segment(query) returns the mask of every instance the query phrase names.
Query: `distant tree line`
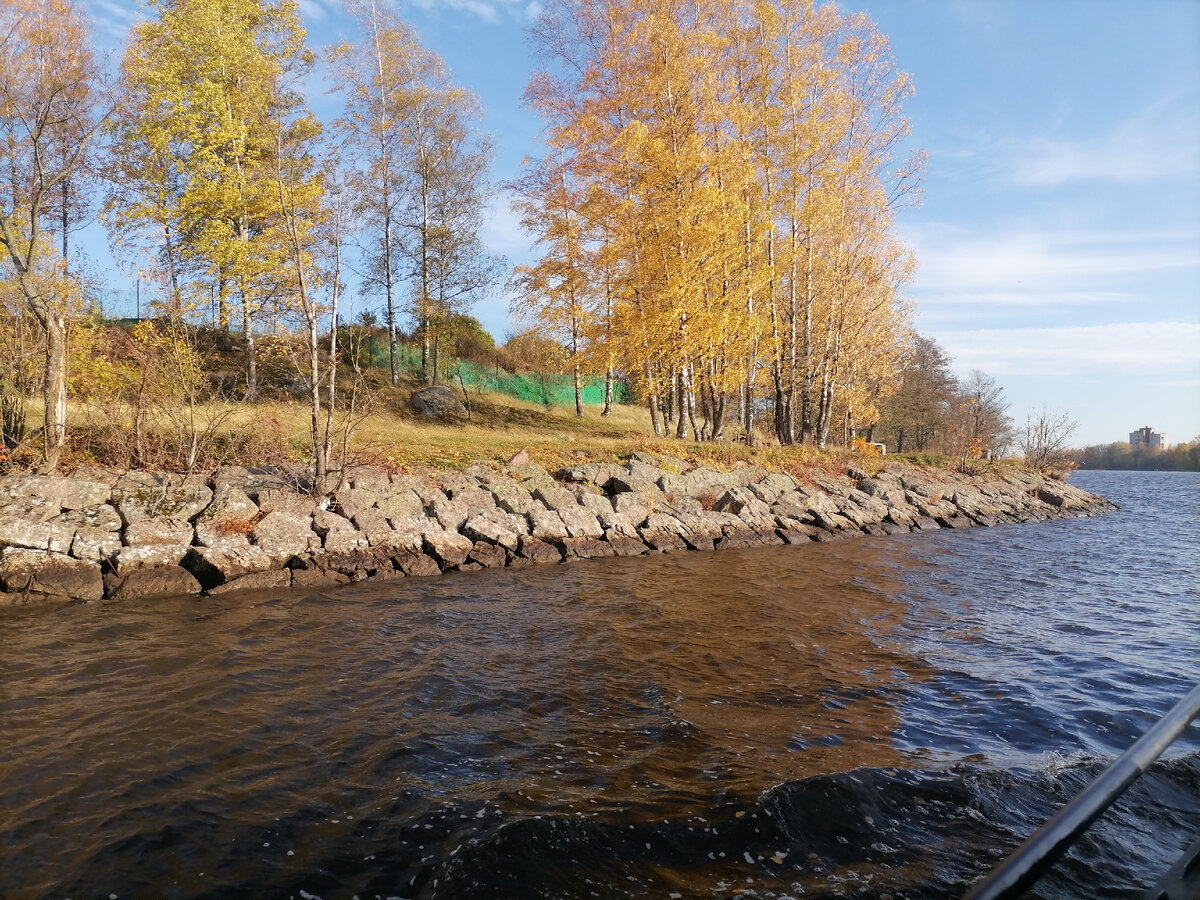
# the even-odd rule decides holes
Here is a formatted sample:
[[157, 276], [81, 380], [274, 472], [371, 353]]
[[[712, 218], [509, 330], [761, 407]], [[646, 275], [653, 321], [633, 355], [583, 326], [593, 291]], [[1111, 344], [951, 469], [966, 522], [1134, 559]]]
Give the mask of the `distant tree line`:
[[1114, 442], [1110, 444], [1093, 445], [1072, 452], [1071, 458], [1080, 469], [1172, 471], [1200, 471], [1200, 436], [1190, 441], [1165, 449], [1134, 446], [1127, 442]]

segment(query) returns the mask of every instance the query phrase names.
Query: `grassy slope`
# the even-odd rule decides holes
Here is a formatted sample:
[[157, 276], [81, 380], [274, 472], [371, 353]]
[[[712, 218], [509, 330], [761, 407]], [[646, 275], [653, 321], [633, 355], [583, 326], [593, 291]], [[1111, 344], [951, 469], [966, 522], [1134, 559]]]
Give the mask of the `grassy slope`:
[[[573, 407], [552, 408], [470, 388], [471, 421], [459, 424], [434, 424], [411, 409], [410, 397], [419, 384], [407, 376], [399, 386], [391, 386], [383, 369], [366, 370], [367, 388], [345, 449], [346, 461], [376, 464], [393, 470], [462, 469], [476, 461], [503, 462], [524, 449], [533, 461], [553, 471], [582, 458], [612, 462], [638, 450], [666, 454], [726, 469], [743, 462], [800, 475], [817, 469], [841, 474], [849, 463], [870, 472], [883, 465], [882, 457], [858, 455], [841, 449], [818, 451], [810, 447], [747, 446], [741, 442], [708, 443], [653, 437], [647, 408], [640, 405], [618, 405], [609, 417], [601, 417], [599, 406], [586, 406], [584, 417], [575, 417]], [[205, 441], [206, 453], [197, 468], [208, 471], [220, 464], [258, 465], [309, 459], [309, 411], [304, 398], [289, 400], [211, 404], [196, 411], [201, 422], [216, 416], [220, 421], [216, 438]], [[94, 405], [82, 405], [71, 410], [72, 438], [65, 468], [89, 464], [129, 466], [128, 414]], [[171, 431], [168, 415], [158, 412], [155, 427], [165, 435]], [[38, 421], [38, 411], [33, 403], [28, 411], [31, 423]], [[938, 466], [941, 460], [914, 460]], [[161, 465], [177, 468], [164, 457]], [[188, 410], [174, 409], [177, 418]], [[153, 457], [146, 465], [157, 468]], [[731, 422], [730, 433], [740, 430]], [[276, 397], [286, 393], [276, 387]]]
[[[653, 437], [648, 410], [644, 406], [618, 405], [609, 417], [601, 417], [601, 406], [585, 406], [584, 417], [576, 417], [573, 408], [547, 408], [502, 395], [470, 392], [471, 421], [460, 424], [434, 424], [409, 409], [407, 390], [377, 392], [373, 411], [356, 425], [351, 440], [349, 457], [398, 469], [432, 468], [461, 469], [477, 461], [504, 462], [523, 449], [533, 461], [552, 471], [583, 459], [614, 462], [638, 450], [670, 455], [727, 469], [742, 462], [798, 473], [815, 469], [841, 473], [849, 462], [871, 471], [884, 462], [880, 457], [862, 457], [842, 450], [818, 451], [808, 447], [747, 446], [737, 442], [708, 443]], [[301, 453], [309, 438], [305, 410], [297, 404], [263, 404], [245, 416], [259, 420], [265, 411], [286, 425], [290, 445]]]

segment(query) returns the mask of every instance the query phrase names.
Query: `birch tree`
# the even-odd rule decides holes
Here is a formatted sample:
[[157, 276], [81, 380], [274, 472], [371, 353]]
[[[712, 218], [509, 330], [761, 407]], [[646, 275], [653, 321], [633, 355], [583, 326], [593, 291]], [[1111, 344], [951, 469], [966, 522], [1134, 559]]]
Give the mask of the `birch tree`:
[[401, 289], [408, 288], [408, 305], [421, 339], [421, 373], [427, 382], [436, 380], [438, 331], [452, 313], [460, 312], [498, 278], [498, 263], [485, 252], [479, 237], [489, 193], [488, 174], [492, 156], [491, 144], [475, 131], [481, 113], [474, 95], [452, 83], [443, 60], [424, 47], [386, 0], [348, 0], [347, 9], [362, 23], [363, 39], [330, 47], [328, 53], [339, 83], [346, 92], [346, 113], [338, 126], [359, 164], [361, 211], [369, 236], [365, 244], [369, 280], [385, 294], [392, 382], [398, 382], [398, 316], [401, 306]]
[[842, 16], [835, 7], [806, 0], [567, 0], [546, 13], [533, 32], [545, 66], [530, 83], [526, 98], [546, 119], [550, 153], [532, 168], [543, 177], [557, 165], [577, 188], [584, 231], [597, 247], [590, 289], [609, 298], [605, 346], [639, 380], [658, 434], [663, 394], [678, 437], [722, 437], [729, 398], [738, 393], [747, 440], [752, 440], [760, 369], [771, 372], [776, 439], [825, 444], [838, 409], [873, 414], [866, 397], [879, 392], [905, 338], [905, 307], [898, 294], [911, 269], [911, 257], [893, 236], [892, 215], [910, 195], [920, 167], [893, 159], [909, 129], [900, 109], [912, 86], [891, 60], [886, 41], [863, 16]]
[[215, 298], [218, 326], [229, 331], [240, 311], [248, 398], [255, 399], [258, 388], [256, 331], [263, 313], [274, 301], [272, 277], [288, 256], [271, 219], [278, 212], [276, 139], [271, 123], [302, 105], [299, 94], [284, 85], [293, 84], [313, 62], [294, 0], [153, 0], [147, 8], [156, 16], [134, 27], [123, 63], [121, 117], [116, 126], [115, 166], [122, 177], [107, 206], [112, 218], [128, 235], [145, 228], [162, 249], [173, 302], [186, 309], [179, 275], [185, 270], [193, 274], [191, 305]]
[[99, 71], [88, 46], [88, 28], [80, 6], [71, 0], [7, 0], [0, 8], [0, 183], [0, 248], [15, 274], [24, 302], [46, 335], [46, 350], [43, 378], [44, 422], [44, 463], [46, 471], [56, 469], [67, 434], [67, 343], [68, 313], [64, 258], [56, 258], [47, 239], [48, 219], [53, 215], [55, 196], [65, 196], [70, 182], [80, 175], [104, 117], [104, 97]]

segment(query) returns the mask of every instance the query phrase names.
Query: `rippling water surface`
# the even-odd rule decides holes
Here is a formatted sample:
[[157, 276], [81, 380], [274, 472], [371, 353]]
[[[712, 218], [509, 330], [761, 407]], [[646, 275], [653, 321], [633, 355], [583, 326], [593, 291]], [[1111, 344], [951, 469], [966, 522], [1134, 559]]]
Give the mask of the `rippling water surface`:
[[[954, 897], [1098, 772], [1200, 679], [1200, 475], [1083, 472], [1073, 480], [1118, 502], [1122, 511], [1097, 518], [775, 548], [598, 561], [293, 593], [0, 612], [0, 897], [622, 898], [627, 897]], [[1042, 897], [1129, 897], [1155, 880], [1200, 830], [1200, 728], [1195, 726], [1038, 888]]]

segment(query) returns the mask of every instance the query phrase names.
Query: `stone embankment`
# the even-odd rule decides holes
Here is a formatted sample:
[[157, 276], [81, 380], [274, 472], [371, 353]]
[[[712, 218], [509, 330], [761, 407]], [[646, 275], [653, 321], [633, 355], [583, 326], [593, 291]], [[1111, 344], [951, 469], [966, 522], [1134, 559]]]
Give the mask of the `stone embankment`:
[[669, 457], [638, 453], [623, 465], [587, 462], [551, 474], [532, 464], [497, 469], [480, 463], [461, 473], [393, 474], [364, 466], [348, 470], [339, 489], [326, 496], [313, 496], [300, 477], [281, 469], [222, 468], [209, 478], [85, 469], [69, 477], [10, 475], [0, 481], [0, 603], [117, 600], [246, 590], [308, 587], [583, 558], [780, 544], [1091, 515], [1116, 508], [1108, 501], [1063, 483], [1012, 468], [972, 476], [893, 465], [874, 475], [852, 469], [837, 477], [815, 472], [803, 480], [748, 465], [724, 473]]

